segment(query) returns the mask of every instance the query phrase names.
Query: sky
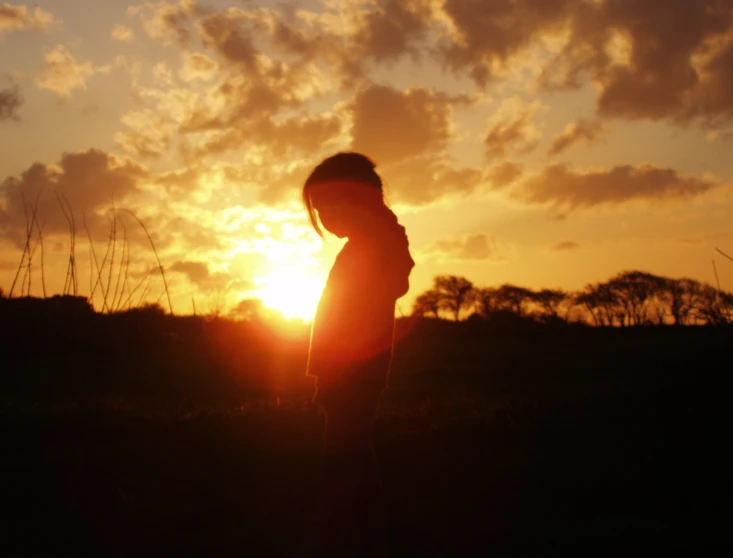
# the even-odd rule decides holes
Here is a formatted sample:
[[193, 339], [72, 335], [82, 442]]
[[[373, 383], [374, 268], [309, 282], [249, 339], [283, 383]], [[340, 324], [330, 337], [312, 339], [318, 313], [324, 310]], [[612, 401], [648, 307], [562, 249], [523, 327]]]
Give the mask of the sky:
[[[130, 1], [47, 0], [38, 4], [0, 3], [0, 287], [7, 293], [55, 294], [74, 289], [67, 281], [73, 237], [78, 295], [95, 292], [94, 305], [101, 310], [106, 289], [109, 307], [161, 300], [164, 284], [150, 240], [128, 209], [145, 225], [162, 265], [175, 313], [228, 311], [244, 299], [256, 298], [290, 316], [311, 316], [330, 266], [344, 241], [329, 236], [323, 241], [310, 229], [299, 197], [305, 177], [322, 158], [345, 149], [370, 155], [384, 181], [387, 201], [406, 228], [416, 265], [408, 294], [398, 303], [404, 314], [438, 274], [464, 275], [478, 286], [514, 285], [574, 290], [630, 269], [715, 283], [714, 259], [722, 288], [733, 290], [733, 265], [714, 250], [733, 251], [733, 0], [442, 0]], [[29, 288], [25, 266], [19, 273], [32, 207], [37, 207]], [[68, 219], [73, 215], [77, 234], [71, 235]], [[117, 222], [114, 249], [107, 243]]]

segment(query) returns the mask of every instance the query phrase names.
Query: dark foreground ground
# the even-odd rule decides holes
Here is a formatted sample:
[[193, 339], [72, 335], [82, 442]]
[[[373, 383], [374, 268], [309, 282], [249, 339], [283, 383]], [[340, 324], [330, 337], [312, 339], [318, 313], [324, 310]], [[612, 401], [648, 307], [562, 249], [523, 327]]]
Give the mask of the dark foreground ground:
[[[552, 555], [623, 556], [639, 554], [712, 555], [728, 544], [731, 522], [730, 393], [733, 332], [722, 329], [530, 332], [490, 335], [457, 328], [412, 332], [398, 350], [392, 385], [383, 402], [376, 433], [388, 503], [388, 516], [394, 556]], [[209, 556], [293, 556], [317, 488], [322, 418], [301, 390], [239, 395], [240, 404], [215, 404], [182, 398], [80, 393], [38, 397], [18, 389], [5, 393], [1, 409], [3, 513], [0, 554], [7, 556], [72, 553], [78, 556], [188, 555]]]

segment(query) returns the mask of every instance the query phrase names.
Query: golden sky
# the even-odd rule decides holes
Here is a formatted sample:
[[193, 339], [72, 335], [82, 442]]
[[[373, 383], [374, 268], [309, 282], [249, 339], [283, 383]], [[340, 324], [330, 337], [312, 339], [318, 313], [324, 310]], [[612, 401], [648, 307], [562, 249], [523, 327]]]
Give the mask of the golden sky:
[[[714, 283], [715, 246], [733, 251], [733, 0], [472, 0], [130, 1], [48, 0], [39, 4], [0, 3], [0, 286], [8, 293], [22, 254], [26, 228], [24, 202], [31, 205], [41, 191], [37, 219], [43, 227], [47, 291], [62, 292], [68, 264], [69, 232], [56, 193], [67, 198], [76, 220], [79, 294], [89, 294], [90, 247], [81, 223], [85, 218], [99, 259], [106, 251], [110, 206], [131, 208], [148, 226], [166, 270], [176, 312], [225, 308], [253, 295], [296, 316], [309, 314], [341, 242], [333, 237], [322, 243], [308, 225], [298, 197], [304, 177], [320, 159], [338, 150], [353, 149], [373, 156], [387, 185], [387, 198], [408, 232], [416, 265], [409, 294], [400, 302], [404, 312], [437, 274], [461, 274], [483, 287], [508, 282], [524, 286], [575, 289], [631, 268]], [[145, 236], [130, 218], [122, 215], [129, 242], [131, 284], [156, 265]], [[721, 286], [733, 290], [733, 266], [718, 258]], [[32, 294], [41, 295], [39, 254], [34, 255]], [[155, 276], [148, 297], [157, 300], [163, 281]]]

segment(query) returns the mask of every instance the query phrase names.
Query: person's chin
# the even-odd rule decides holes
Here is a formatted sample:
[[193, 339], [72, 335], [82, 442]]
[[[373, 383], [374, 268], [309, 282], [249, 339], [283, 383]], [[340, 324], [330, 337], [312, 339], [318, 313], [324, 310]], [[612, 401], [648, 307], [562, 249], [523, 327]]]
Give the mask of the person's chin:
[[328, 232], [338, 238], [343, 238], [347, 236], [346, 232], [341, 230], [335, 230], [332, 228], [325, 227]]

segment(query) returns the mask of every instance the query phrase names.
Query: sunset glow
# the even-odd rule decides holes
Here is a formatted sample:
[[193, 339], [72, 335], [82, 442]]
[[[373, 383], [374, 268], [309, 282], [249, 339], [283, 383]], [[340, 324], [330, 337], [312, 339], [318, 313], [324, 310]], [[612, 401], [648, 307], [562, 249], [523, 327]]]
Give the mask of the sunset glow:
[[[290, 316], [309, 317], [339, 244], [320, 241], [309, 226], [300, 198], [304, 178], [321, 159], [343, 149], [363, 152], [376, 160], [388, 201], [407, 231], [416, 266], [401, 306], [407, 309], [438, 273], [466, 276], [478, 285], [578, 289], [627, 269], [712, 282], [716, 247], [733, 252], [733, 98], [727, 85], [733, 80], [733, 7], [730, 1], [592, 0], [545, 0], [286, 1], [168, 0], [98, 2], [82, 1], [42, 3], [0, 2], [0, 148], [0, 249], [0, 289], [42, 297], [40, 248], [32, 261], [32, 282], [17, 278], [27, 234], [26, 217], [36, 199], [43, 233], [45, 292], [89, 294], [95, 272], [86, 229], [101, 260], [110, 237], [109, 210], [113, 205], [133, 210], [148, 227], [169, 280], [172, 307], [182, 314], [207, 305], [228, 310], [252, 296]], [[139, 226], [129, 221], [129, 291], [157, 263]], [[139, 302], [158, 301], [164, 282], [156, 275], [151, 286]], [[720, 287], [733, 289], [733, 267], [719, 262]], [[56, 194], [66, 199], [77, 224], [75, 240]], [[66, 281], [70, 255], [77, 265], [78, 285]], [[98, 310], [104, 304], [97, 289], [93, 302]]]
[[263, 301], [264, 306], [278, 311], [286, 318], [297, 318], [308, 322], [312, 319], [325, 282], [325, 277], [320, 277], [307, 270], [285, 264], [272, 274], [255, 280], [256, 283], [262, 283], [261, 287], [254, 292]]

